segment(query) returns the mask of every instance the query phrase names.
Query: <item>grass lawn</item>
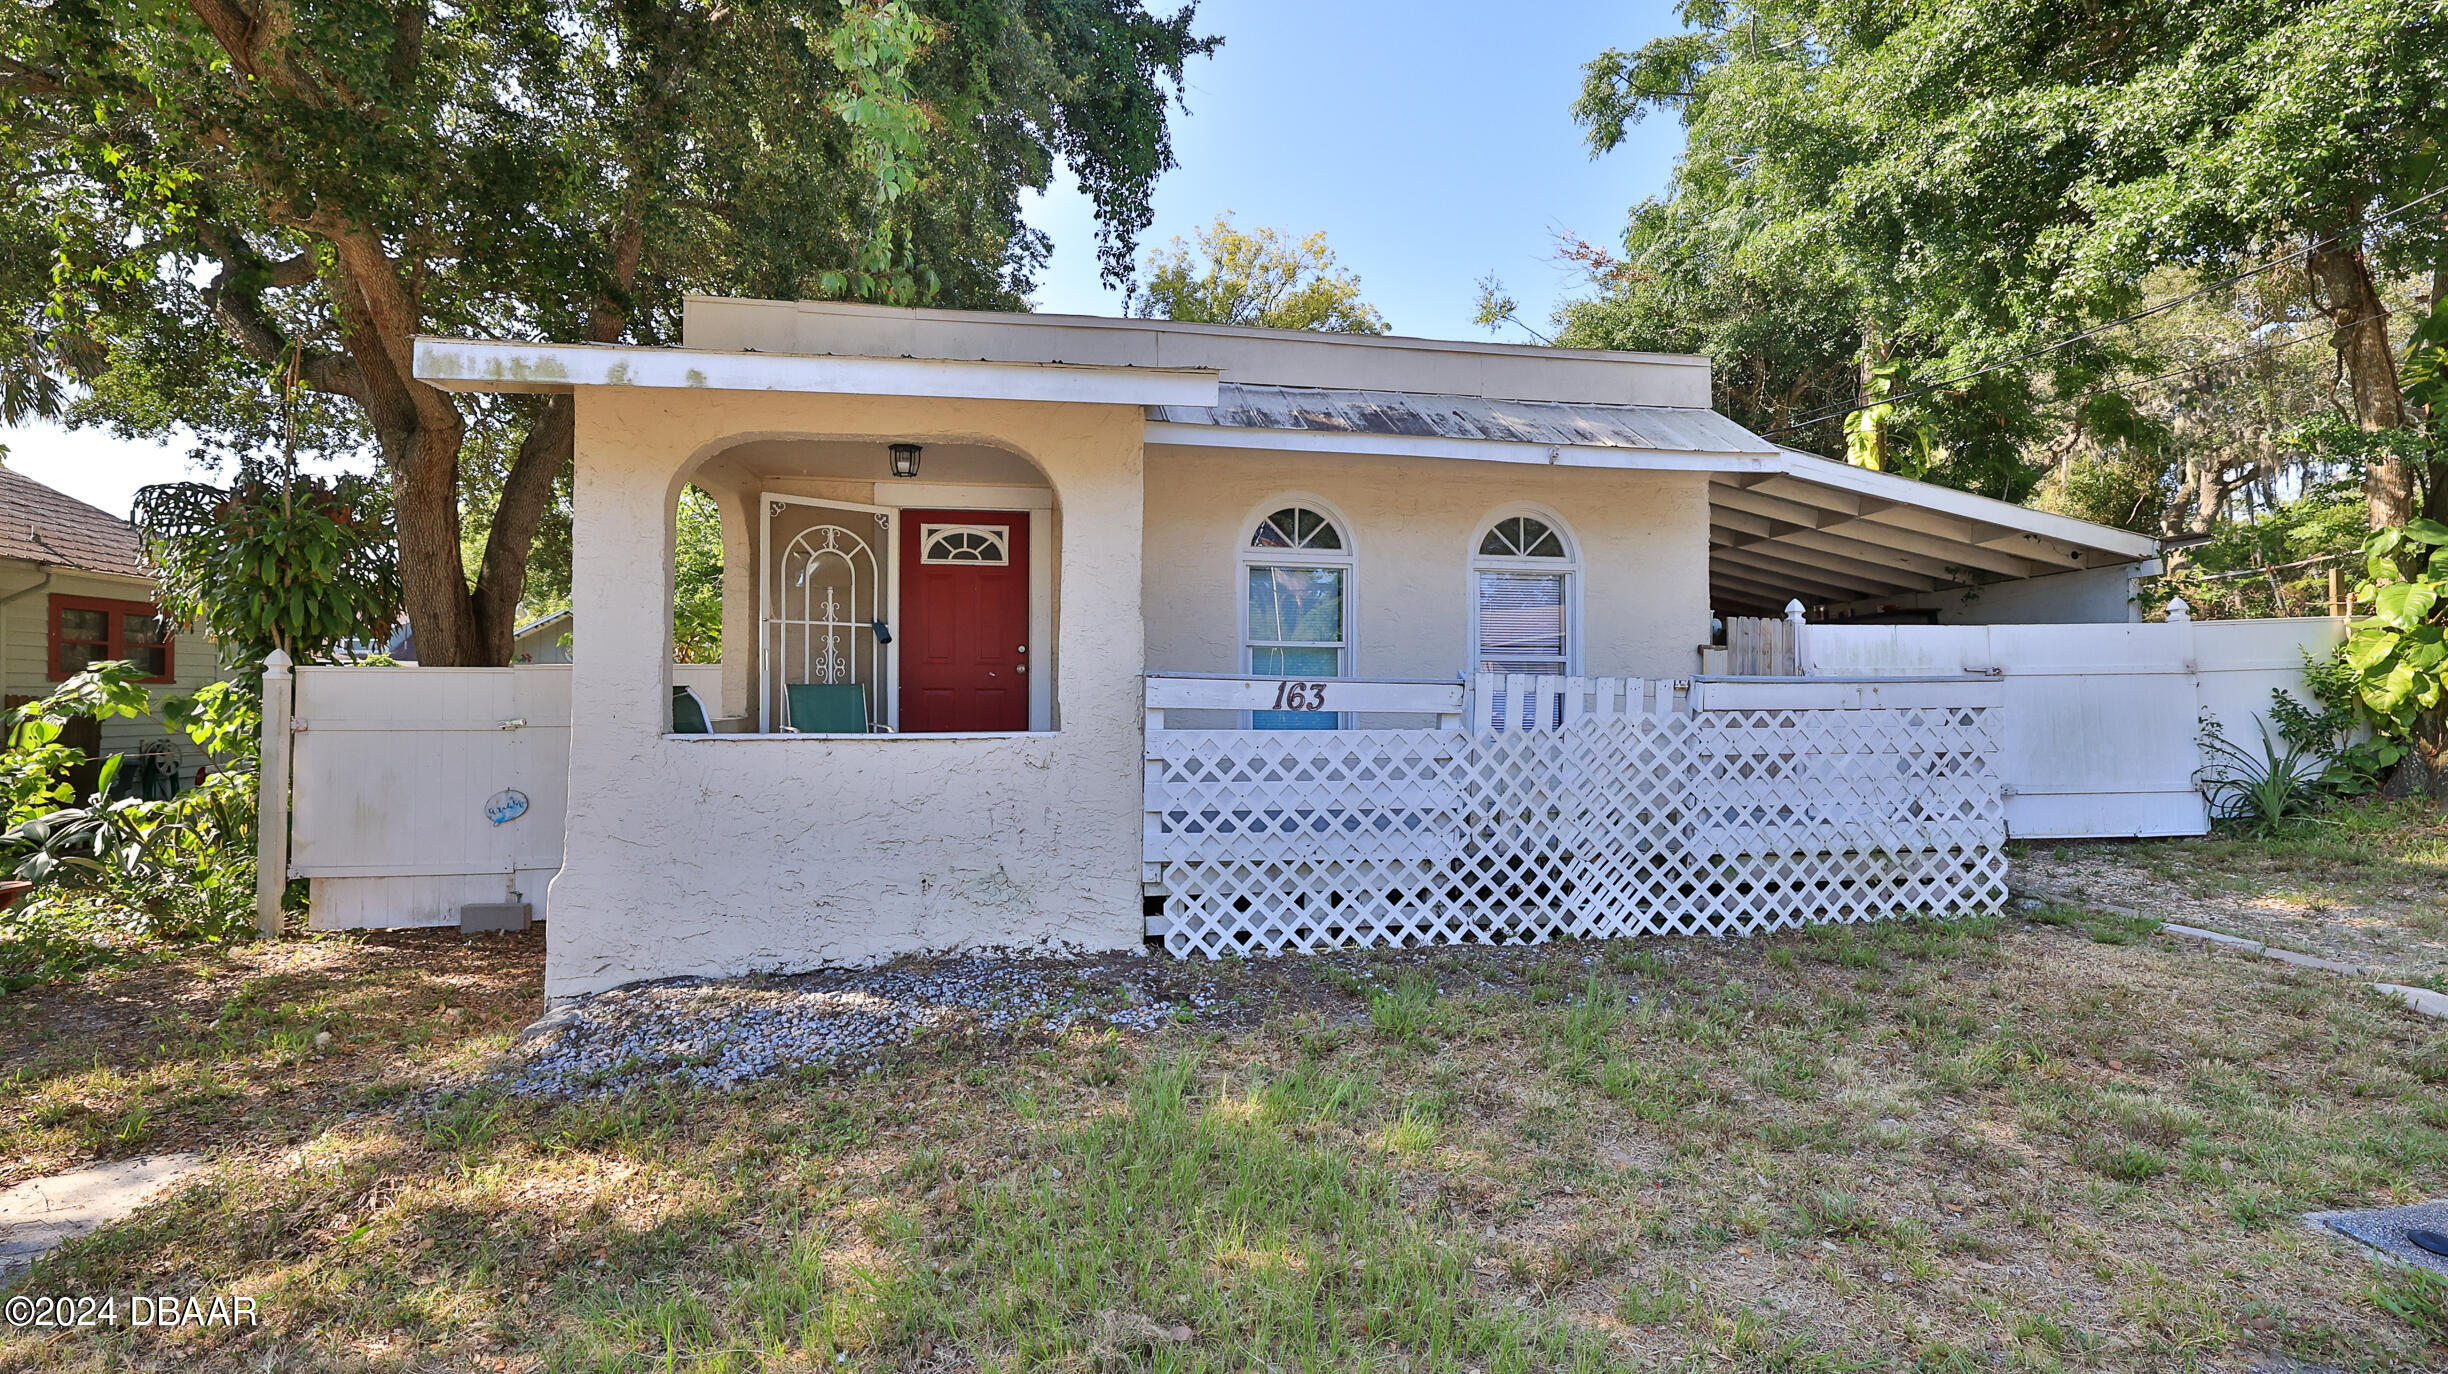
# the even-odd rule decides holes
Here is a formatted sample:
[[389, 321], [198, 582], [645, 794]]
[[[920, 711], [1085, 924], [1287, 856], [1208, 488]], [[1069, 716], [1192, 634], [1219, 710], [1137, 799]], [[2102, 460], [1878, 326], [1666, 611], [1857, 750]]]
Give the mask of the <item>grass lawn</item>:
[[2448, 1029], [2340, 982], [2150, 934], [2134, 923], [2054, 910], [2006, 920], [1813, 931], [1746, 942], [1654, 941], [1221, 964], [1211, 977], [1250, 1014], [1146, 1036], [1019, 1037], [922, 1047], [864, 1072], [804, 1071], [726, 1094], [643, 1089], [582, 1102], [506, 1098], [467, 1077], [536, 1008], [537, 943], [433, 936], [301, 941], [184, 960], [0, 1002], [0, 1051], [14, 1067], [0, 1133], [18, 1175], [89, 1155], [206, 1147], [220, 1162], [205, 1182], [53, 1257], [19, 1291], [249, 1293], [266, 1315], [252, 1331], [0, 1333], [0, 1369], [1008, 1370], [2189, 1369], [2448, 1367], [2448, 1284], [2372, 1263], [2298, 1221], [2301, 1211], [2448, 1196]]

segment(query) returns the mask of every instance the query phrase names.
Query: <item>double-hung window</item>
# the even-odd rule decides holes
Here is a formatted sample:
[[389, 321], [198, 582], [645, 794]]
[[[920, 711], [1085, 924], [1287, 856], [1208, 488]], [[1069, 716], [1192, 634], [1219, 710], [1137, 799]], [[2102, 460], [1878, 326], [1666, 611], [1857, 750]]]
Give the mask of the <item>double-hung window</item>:
[[[1353, 559], [1349, 542], [1334, 518], [1308, 505], [1294, 504], [1275, 510], [1258, 521], [1241, 554], [1245, 669], [1254, 676], [1318, 679], [1343, 677], [1349, 673], [1349, 624]], [[1253, 729], [1334, 729], [1340, 721], [1332, 712], [1253, 711]]]
[[[1539, 515], [1508, 515], [1497, 520], [1481, 534], [1473, 557], [1472, 655], [1475, 673], [1565, 677], [1572, 672], [1578, 647], [1574, 642], [1574, 556], [1567, 536], [1557, 523]], [[1491, 702], [1496, 719], [1502, 722], [1504, 709], [1500, 695]]]

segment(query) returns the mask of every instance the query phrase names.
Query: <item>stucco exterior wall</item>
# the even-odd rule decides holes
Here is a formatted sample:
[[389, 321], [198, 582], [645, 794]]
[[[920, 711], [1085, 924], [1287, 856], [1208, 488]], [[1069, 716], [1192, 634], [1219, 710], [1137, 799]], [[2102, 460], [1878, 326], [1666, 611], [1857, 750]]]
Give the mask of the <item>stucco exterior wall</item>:
[[[546, 995], [571, 996], [645, 978], [742, 973], [878, 960], [901, 952], [996, 947], [1138, 948], [1141, 942], [1141, 410], [1129, 406], [606, 388], [579, 392], [573, 608], [589, 639], [573, 670], [570, 799], [564, 866], [551, 888]], [[868, 738], [667, 736], [672, 511], [677, 492], [697, 465], [741, 440], [797, 438], [999, 444], [1033, 459], [1057, 495], [1064, 534], [1056, 567], [1059, 733]], [[725, 655], [734, 673], [750, 655]]]
[[1447, 679], [1467, 667], [1474, 539], [1501, 509], [1525, 502], [1542, 507], [1562, 521], [1580, 547], [1579, 671], [1589, 675], [1688, 676], [1695, 668], [1694, 647], [1708, 640], [1708, 511], [1705, 474], [1542, 467], [1478, 462], [1159, 448], [1148, 455], [1145, 578], [1150, 672], [1240, 673], [1238, 556], [1261, 506], [1300, 495], [1321, 500], [1343, 517], [1357, 557], [1350, 596], [1351, 677]]

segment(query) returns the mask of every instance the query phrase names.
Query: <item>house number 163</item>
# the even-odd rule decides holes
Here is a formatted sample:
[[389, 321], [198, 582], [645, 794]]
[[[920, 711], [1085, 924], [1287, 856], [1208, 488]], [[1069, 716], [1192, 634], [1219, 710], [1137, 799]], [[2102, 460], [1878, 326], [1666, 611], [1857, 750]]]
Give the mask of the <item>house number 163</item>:
[[1292, 711], [1315, 711], [1324, 709], [1326, 683], [1289, 680], [1279, 684], [1272, 709]]

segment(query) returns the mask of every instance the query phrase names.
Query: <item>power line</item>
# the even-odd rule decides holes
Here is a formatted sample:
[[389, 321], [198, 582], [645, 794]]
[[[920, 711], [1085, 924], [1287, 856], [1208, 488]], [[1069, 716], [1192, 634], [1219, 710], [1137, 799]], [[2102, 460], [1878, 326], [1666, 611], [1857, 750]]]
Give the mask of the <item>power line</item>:
[[[2307, 334], [2263, 347], [2223, 354], [2148, 377], [2093, 389], [2041, 403], [2047, 406], [2070, 404], [2095, 396], [2137, 388], [2189, 373], [2208, 370], [2228, 362], [2243, 361], [2263, 356], [2322, 338], [2320, 334]], [[2338, 326], [2336, 330], [2350, 329], [2387, 316], [2385, 311]]]
[[[2335, 241], [2351, 230], [2377, 226], [2448, 192], [2448, 183], [2436, 189], [2383, 213], [2347, 227], [2268, 262], [2183, 295], [2090, 328], [2038, 348], [2011, 356], [1970, 372], [1943, 379], [1894, 396], [1887, 396], [1829, 411], [1762, 432], [1761, 437], [1773, 437], [1884, 404], [1893, 404], [1984, 376], [2018, 363], [2041, 357], [2109, 331], [2120, 328], [2301, 259], [2323, 245]], [[2365, 320], [2339, 328], [2354, 328]]]

